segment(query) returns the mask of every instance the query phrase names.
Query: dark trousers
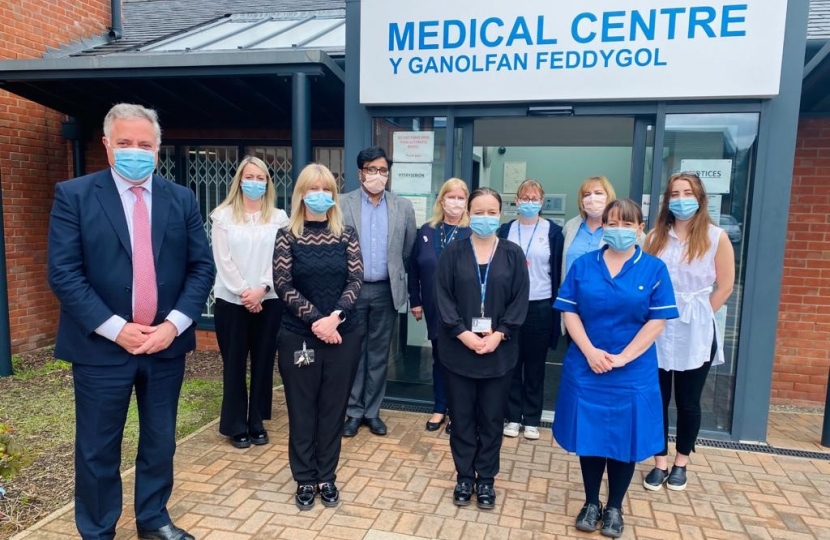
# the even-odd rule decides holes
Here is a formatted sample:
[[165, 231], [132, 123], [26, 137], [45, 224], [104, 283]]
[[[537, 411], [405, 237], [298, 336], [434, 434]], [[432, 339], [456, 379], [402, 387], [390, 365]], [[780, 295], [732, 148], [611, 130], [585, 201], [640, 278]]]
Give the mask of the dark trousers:
[[[358, 364], [358, 355], [364, 331], [360, 328], [342, 336], [342, 344], [329, 346], [315, 337], [305, 337], [283, 329], [280, 334], [278, 364], [283, 381], [289, 420], [289, 462], [294, 480], [300, 484], [311, 484], [334, 481], [340, 454], [345, 411], [349, 394]], [[314, 362], [306, 366], [299, 367], [294, 364], [294, 352], [302, 350], [304, 340], [308, 349], [313, 349], [315, 353]]]
[[608, 475], [608, 497], [607, 506], [621, 510], [623, 500], [633, 477], [636, 463], [630, 462], [623, 462], [603, 457], [580, 456], [580, 464], [586, 496], [586, 502], [598, 505], [603, 474], [607, 471]]
[[702, 413], [701, 408], [701, 397], [711, 365], [711, 361], [717, 352], [717, 341], [713, 340], [710, 360], [706, 362], [700, 367], [692, 370], [682, 371], [670, 371], [659, 369], [659, 381], [662, 399], [664, 426], [664, 450], [657, 455], [664, 456], [668, 454], [668, 442], [669, 420], [668, 409], [672, 394], [672, 386], [674, 386], [674, 394], [677, 413], [676, 438], [676, 452], [688, 456], [693, 452], [701, 424]]
[[543, 406], [543, 394], [545, 374], [545, 364], [553, 329], [553, 312], [550, 299], [529, 302], [527, 315], [519, 333], [519, 361], [513, 372], [506, 417], [508, 421], [536, 427], [540, 425]]
[[450, 446], [457, 472], [457, 482], [477, 483], [481, 485], [492, 485], [500, 467], [499, 457], [502, 441], [503, 419], [512, 375], [512, 371], [500, 377], [479, 379], [462, 376], [445, 369], [443, 371], [449, 409], [452, 415], [452, 430], [450, 438]]
[[122, 511], [122, 487], [120, 471], [122, 438], [131, 395], [134, 388], [139, 412], [139, 439], [136, 465], [134, 501], [137, 526], [143, 529], [157, 529], [171, 522], [166, 506], [173, 488], [173, 459], [176, 447], [175, 433], [178, 402], [184, 374], [184, 356], [160, 359], [149, 356], [132, 356], [125, 364], [100, 366], [73, 364], [76, 418], [75, 470], [75, 515], [78, 531], [84, 540], [112, 540], [115, 536], [115, 528]]
[[[263, 428], [263, 420], [271, 419], [274, 363], [277, 347], [277, 337], [284, 309], [284, 303], [278, 299], [270, 299], [262, 302], [262, 311], [255, 314], [248, 311], [244, 306], [217, 299], [215, 307], [215, 331], [223, 362], [223, 397], [219, 428], [220, 434], [232, 436]], [[250, 394], [246, 383], [247, 363], [250, 352]]]
[[390, 348], [394, 326], [397, 316], [393, 303], [390, 285], [388, 281], [373, 283], [364, 283], [357, 301], [355, 315], [366, 330], [360, 346], [359, 363], [350, 395], [346, 415], [356, 418], [377, 418], [385, 393]]
[[431, 340], [433, 361], [432, 372], [434, 396], [434, 404], [433, 413], [447, 414], [447, 405], [445, 385], [439, 359], [438, 340]]

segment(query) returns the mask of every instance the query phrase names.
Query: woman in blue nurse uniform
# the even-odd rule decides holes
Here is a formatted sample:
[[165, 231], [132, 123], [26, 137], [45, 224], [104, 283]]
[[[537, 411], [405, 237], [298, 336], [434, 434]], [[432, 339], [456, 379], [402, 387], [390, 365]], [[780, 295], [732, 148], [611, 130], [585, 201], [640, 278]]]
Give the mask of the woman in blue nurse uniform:
[[[553, 429], [554, 437], [564, 449], [579, 455], [586, 501], [575, 522], [576, 529], [594, 532], [601, 518], [603, 536], [620, 537], [623, 531], [622, 502], [631, 481], [636, 463], [653, 455], [663, 447], [661, 394], [657, 374], [657, 360], [654, 343], [664, 328], [666, 319], [678, 318], [671, 281], [666, 265], [659, 259], [645, 253], [634, 243], [644, 227], [641, 210], [635, 202], [625, 199], [610, 203], [603, 212], [604, 247], [581, 257], [575, 261], [558, 293], [553, 307], [562, 311], [567, 330], [572, 340], [565, 358]], [[608, 499], [604, 509], [599, 500], [600, 485], [607, 470], [609, 487]]]

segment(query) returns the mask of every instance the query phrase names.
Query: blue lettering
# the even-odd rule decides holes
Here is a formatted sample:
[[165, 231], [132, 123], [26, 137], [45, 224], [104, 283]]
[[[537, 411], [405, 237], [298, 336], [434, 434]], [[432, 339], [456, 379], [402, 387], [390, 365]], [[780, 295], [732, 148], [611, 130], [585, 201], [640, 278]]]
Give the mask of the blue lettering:
[[506, 42], [506, 46], [512, 46], [514, 41], [520, 39], [524, 40], [527, 45], [533, 45], [533, 41], [531, 37], [530, 32], [524, 17], [522, 16], [518, 16], [515, 21], [510, 33]]
[[464, 73], [470, 70], [471, 64], [469, 56], [465, 55], [457, 57], [456, 64], [456, 71], [461, 72], [459, 73]]
[[544, 38], [544, 25], [545, 19], [543, 15], [539, 15], [537, 19], [537, 30], [536, 45], [552, 45], [557, 43], [557, 38]]
[[665, 62], [661, 62], [660, 59], [660, 48], [656, 48], [655, 50], [654, 57], [654, 65], [657, 66], [665, 66], [668, 64]]
[[622, 49], [617, 52], [616, 58], [616, 62], [619, 67], [627, 67], [631, 66], [632, 62], [631, 50], [627, 49]]
[[614, 18], [625, 17], [625, 11], [616, 11], [614, 12], [603, 12], [602, 35], [601, 42], [617, 42], [624, 41], [624, 37], [620, 35], [614, 36], [610, 35], [609, 30], [624, 28], [624, 22], [612, 22], [611, 19]]
[[476, 30], [477, 26], [477, 19], [471, 19], [470, 24], [470, 47], [475, 49], [476, 45], [476, 40], [477, 34]]
[[503, 36], [497, 36], [494, 40], [490, 40], [487, 35], [488, 27], [494, 24], [499, 27], [503, 27], [504, 25], [503, 21], [499, 18], [495, 17], [491, 17], [482, 22], [480, 30], [480, 42], [487, 47], [498, 47], [503, 41]]
[[510, 58], [507, 54], [502, 54], [499, 60], [497, 70], [500, 71], [505, 69], [509, 71], [513, 70]]
[[427, 58], [426, 66], [423, 73], [439, 73], [438, 66], [436, 61], [434, 57]]
[[440, 59], [441, 66], [440, 68], [441, 72], [453, 72], [453, 56], [442, 56]]
[[392, 64], [393, 70], [393, 74], [397, 75], [398, 73], [398, 69], [402, 60], [402, 58], [396, 58], [398, 59], [390, 58], [390, 63]]
[[654, 8], [649, 11], [649, 19], [647, 24], [640, 11], [634, 10], [631, 16], [631, 26], [629, 38], [629, 41], [637, 41], [638, 37], [637, 34], [639, 29], [647, 40], [651, 41], [655, 39], [656, 20], [657, 12]]
[[669, 21], [667, 38], [670, 40], [674, 40], [676, 31], [676, 23], [677, 15], [681, 14], [686, 12], [686, 8], [664, 8], [660, 10], [661, 15], [662, 14], [668, 15]]
[[[443, 26], [443, 49], [454, 49], [462, 46], [466, 38], [466, 28], [463, 22], [459, 20], [445, 20]], [[458, 37], [454, 42], [449, 39], [453, 28], [457, 29]]]
[[567, 51], [565, 61], [565, 67], [568, 69], [573, 69], [579, 67], [581, 62], [580, 63], [581, 58], [580, 53], [576, 51]]
[[600, 53], [604, 62], [604, 67], [607, 68], [609, 67], [610, 61], [613, 55], [614, 51], [615, 50], [600, 50]]
[[423, 70], [423, 60], [419, 57], [415, 56], [410, 59], [408, 63], [408, 68], [411, 73], [416, 74], [420, 74]]
[[555, 51], [551, 54], [550, 67], [552, 69], [563, 69], [563, 51]]
[[741, 11], [745, 12], [747, 9], [747, 4], [739, 4], [735, 5], [727, 5], [723, 7], [723, 12], [721, 26], [721, 37], [742, 37], [746, 36], [746, 30], [744, 29], [738, 30], [729, 28], [732, 23], [745, 23], [746, 19], [744, 15], [732, 15], [732, 11]]
[[437, 27], [439, 26], [439, 21], [435, 20], [431, 21], [423, 21], [419, 22], [419, 50], [434, 50], [439, 48], [439, 43], [427, 43], [425, 39], [432, 38], [438, 38], [438, 30], [428, 30], [428, 28]]
[[399, 25], [396, 23], [390, 23], [389, 28], [389, 51], [402, 50], [413, 50], [414, 46], [414, 22], [407, 22], [404, 26], [403, 33], [401, 33]]
[[652, 62], [652, 51], [646, 48], [637, 50], [634, 56], [634, 61], [637, 66], [644, 67], [649, 66]]
[[497, 59], [498, 55], [494, 54], [487, 54], [485, 57], [486, 67], [485, 71], [491, 71], [492, 69], [493, 64], [495, 64]]
[[536, 55], [536, 70], [540, 70], [542, 66], [548, 62], [548, 58], [549, 54], [548, 51], [538, 51]]
[[598, 56], [596, 52], [592, 50], [584, 51], [584, 55], [583, 68], [593, 68], [597, 66], [598, 60]]
[[[717, 36], [711, 27], [711, 23], [716, 19], [717, 14], [714, 8], [710, 7], [690, 7], [690, 20], [688, 32], [688, 39], [695, 39], [696, 29], [697, 27], [701, 27], [708, 37], [714, 38]], [[703, 15], [702, 19], [699, 17]]]
[[583, 37], [579, 32], [579, 25], [584, 18], [593, 23], [597, 23], [597, 19], [595, 15], [589, 12], [585, 12], [576, 16], [572, 24], [571, 31], [574, 41], [583, 44], [592, 42], [596, 37], [597, 33], [592, 31]]

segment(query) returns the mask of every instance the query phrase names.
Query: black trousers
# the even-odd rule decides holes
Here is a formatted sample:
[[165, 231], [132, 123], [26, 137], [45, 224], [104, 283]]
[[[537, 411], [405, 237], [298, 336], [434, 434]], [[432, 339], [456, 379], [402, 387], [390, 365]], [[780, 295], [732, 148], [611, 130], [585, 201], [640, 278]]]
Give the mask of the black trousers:
[[[284, 309], [284, 303], [278, 299], [265, 300], [262, 304], [262, 311], [255, 314], [248, 311], [244, 306], [217, 299], [215, 306], [215, 330], [223, 361], [223, 398], [219, 428], [220, 434], [232, 436], [263, 428], [263, 420], [271, 419], [274, 364], [277, 347], [277, 337]], [[246, 384], [247, 362], [250, 352], [250, 394]]]
[[508, 421], [536, 427], [540, 424], [543, 406], [543, 394], [545, 374], [545, 364], [553, 330], [553, 312], [550, 299], [529, 302], [527, 316], [519, 334], [519, 359], [512, 378], [506, 416]]
[[[283, 329], [280, 334], [278, 363], [284, 386], [289, 420], [289, 462], [294, 480], [300, 484], [312, 484], [324, 482], [334, 482], [341, 449], [341, 441], [347, 403], [357, 369], [361, 344], [365, 330], [361, 327], [343, 336], [340, 345], [329, 345], [314, 337], [306, 337]], [[310, 365], [299, 367], [294, 364], [294, 352], [302, 349], [304, 340], [308, 349], [314, 349], [316, 359]]]
[[701, 408], [701, 397], [711, 365], [713, 359], [717, 351], [717, 342], [713, 339], [710, 360], [706, 362], [700, 367], [692, 370], [682, 371], [670, 371], [659, 369], [659, 382], [661, 391], [664, 423], [664, 450], [657, 455], [664, 456], [668, 454], [668, 441], [669, 421], [668, 410], [672, 394], [672, 386], [674, 386], [674, 394], [677, 413], [676, 440], [676, 452], [688, 456], [693, 452], [701, 424], [702, 413]]
[[444, 368], [443, 372], [449, 409], [452, 416], [452, 430], [450, 438], [450, 446], [457, 472], [457, 482], [477, 483], [481, 485], [492, 485], [500, 467], [499, 457], [502, 441], [504, 414], [513, 370], [500, 377], [477, 379], [459, 375]]

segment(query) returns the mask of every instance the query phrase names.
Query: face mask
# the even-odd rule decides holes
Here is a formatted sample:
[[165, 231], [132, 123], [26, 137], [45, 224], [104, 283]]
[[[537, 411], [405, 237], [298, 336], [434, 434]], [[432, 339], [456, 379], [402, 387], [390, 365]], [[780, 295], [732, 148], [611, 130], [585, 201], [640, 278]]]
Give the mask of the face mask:
[[447, 217], [453, 218], [457, 218], [463, 215], [465, 208], [465, 201], [461, 200], [453, 199], [444, 199], [443, 206], [444, 212]]
[[525, 218], [531, 218], [536, 216], [540, 211], [542, 207], [541, 203], [532, 203], [518, 203], [518, 209], [519, 213]]
[[266, 192], [267, 187], [266, 182], [253, 180], [242, 180], [241, 187], [242, 192], [251, 200], [259, 200]]
[[493, 235], [499, 227], [500, 223], [500, 217], [496, 216], [472, 216], [470, 220], [470, 227], [477, 236], [485, 238]]
[[132, 182], [142, 181], [151, 175], [155, 168], [155, 152], [136, 148], [113, 148], [114, 162], [114, 168], [117, 173], [125, 179]]
[[364, 175], [364, 181], [363, 185], [368, 192], [374, 195], [380, 194], [385, 188], [387, 182], [387, 178], [379, 174], [373, 175]]
[[676, 219], [683, 220], [688, 220], [696, 214], [699, 208], [699, 202], [694, 198], [679, 198], [670, 200], [669, 205], [669, 209]]
[[335, 204], [332, 195], [323, 191], [315, 191], [307, 194], [304, 198], [304, 202], [307, 208], [314, 214], [324, 214]]
[[625, 251], [635, 244], [637, 237], [637, 229], [618, 227], [611, 228], [607, 227], [604, 227], [603, 240], [612, 250], [620, 252]]
[[583, 198], [583, 208], [588, 216], [592, 218], [600, 218], [606, 206], [607, 196], [603, 195], [592, 194]]

